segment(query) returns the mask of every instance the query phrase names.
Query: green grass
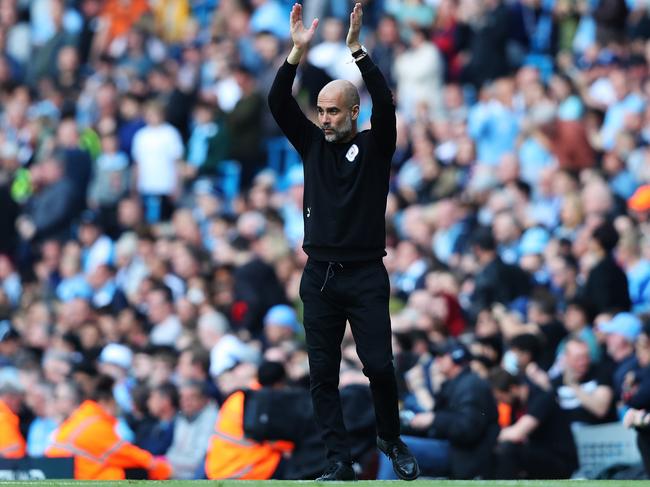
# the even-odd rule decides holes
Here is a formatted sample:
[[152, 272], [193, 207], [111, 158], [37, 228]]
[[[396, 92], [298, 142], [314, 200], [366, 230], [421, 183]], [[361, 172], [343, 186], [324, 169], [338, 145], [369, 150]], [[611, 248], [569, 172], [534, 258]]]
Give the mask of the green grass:
[[[323, 483], [318, 483], [311, 481], [166, 481], [162, 482], [146, 481], [100, 481], [44, 480], [46, 481], [18, 482], [1, 482], [2, 487], [34, 487], [35, 483], [56, 487], [136, 487], [139, 483], [141, 487], [157, 485], [161, 487], [296, 487], [296, 485], [314, 487], [323, 487]], [[416, 487], [530, 487], [589, 487], [593, 486], [602, 487], [650, 487], [650, 481], [604, 481], [582, 480], [544, 481], [460, 481], [438, 480], [419, 480], [412, 483], [408, 483], [401, 481], [360, 481], [353, 484], [345, 483], [345, 485], [354, 485], [360, 487], [395, 487], [399, 485], [403, 487], [411, 486]]]

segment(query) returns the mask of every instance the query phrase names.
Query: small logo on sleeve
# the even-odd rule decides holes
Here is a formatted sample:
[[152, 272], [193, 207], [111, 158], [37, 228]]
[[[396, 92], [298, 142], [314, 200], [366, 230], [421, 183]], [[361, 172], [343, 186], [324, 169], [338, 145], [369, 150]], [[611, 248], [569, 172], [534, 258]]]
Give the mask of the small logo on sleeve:
[[307, 207], [306, 216], [308, 218], [310, 218], [311, 211], [311, 207]]
[[359, 152], [359, 147], [355, 144], [353, 144], [349, 149], [346, 154], [346, 159], [350, 162], [354, 162], [355, 159]]

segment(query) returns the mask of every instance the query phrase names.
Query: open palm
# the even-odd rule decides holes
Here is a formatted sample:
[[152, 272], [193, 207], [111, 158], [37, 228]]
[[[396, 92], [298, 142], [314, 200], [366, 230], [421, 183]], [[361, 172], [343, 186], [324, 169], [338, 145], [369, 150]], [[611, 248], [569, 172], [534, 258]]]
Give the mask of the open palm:
[[290, 16], [290, 30], [291, 36], [294, 46], [301, 49], [307, 46], [313, 37], [318, 24], [318, 19], [314, 19], [309, 29], [305, 29], [302, 19], [302, 6], [299, 4], [294, 4]]

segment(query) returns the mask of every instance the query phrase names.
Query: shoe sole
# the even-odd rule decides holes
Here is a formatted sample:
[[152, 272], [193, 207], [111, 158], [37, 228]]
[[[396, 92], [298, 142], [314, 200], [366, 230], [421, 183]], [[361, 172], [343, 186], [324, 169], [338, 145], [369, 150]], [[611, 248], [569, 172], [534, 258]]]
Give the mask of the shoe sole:
[[407, 481], [411, 481], [415, 480], [420, 476], [420, 472], [419, 465], [416, 464], [416, 470], [415, 474], [411, 477], [402, 475], [394, 468], [393, 469], [396, 475], [402, 480]]

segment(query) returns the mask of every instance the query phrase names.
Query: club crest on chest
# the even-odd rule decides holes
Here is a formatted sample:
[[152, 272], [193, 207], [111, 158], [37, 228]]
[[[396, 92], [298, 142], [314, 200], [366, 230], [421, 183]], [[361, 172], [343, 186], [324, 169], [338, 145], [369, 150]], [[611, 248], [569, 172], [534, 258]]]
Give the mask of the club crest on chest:
[[354, 162], [359, 152], [359, 147], [355, 144], [353, 144], [348, 150], [345, 157], [350, 162]]

